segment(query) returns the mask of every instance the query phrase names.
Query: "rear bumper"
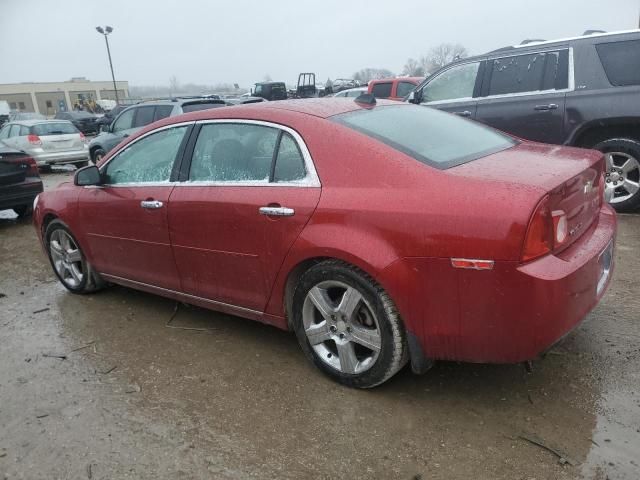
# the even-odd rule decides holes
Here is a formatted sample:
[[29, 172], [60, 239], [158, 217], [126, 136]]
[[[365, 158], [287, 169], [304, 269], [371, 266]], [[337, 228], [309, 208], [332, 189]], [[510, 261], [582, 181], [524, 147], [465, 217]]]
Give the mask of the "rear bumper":
[[77, 150], [54, 152], [31, 153], [38, 166], [42, 166], [52, 164], [73, 163], [71, 162], [85, 161], [89, 159], [89, 152], [88, 147], [81, 150]]
[[27, 178], [25, 181], [18, 184], [8, 185], [0, 185], [0, 210], [25, 205], [31, 205], [37, 195], [43, 191], [43, 186], [42, 181], [38, 178]]
[[[606, 249], [615, 243], [616, 215], [609, 206], [603, 206], [595, 223], [574, 244], [557, 256], [549, 255], [523, 265], [517, 262], [497, 261], [492, 270], [484, 271], [453, 269], [449, 259], [413, 258], [394, 263], [386, 272], [392, 295], [409, 329], [418, 339], [424, 353], [427, 358], [488, 363], [512, 363], [534, 359], [579, 325], [600, 300], [610, 281], [613, 268], [613, 259], [603, 276], [602, 262], [606, 262]], [[413, 283], [402, 289], [403, 277]]]

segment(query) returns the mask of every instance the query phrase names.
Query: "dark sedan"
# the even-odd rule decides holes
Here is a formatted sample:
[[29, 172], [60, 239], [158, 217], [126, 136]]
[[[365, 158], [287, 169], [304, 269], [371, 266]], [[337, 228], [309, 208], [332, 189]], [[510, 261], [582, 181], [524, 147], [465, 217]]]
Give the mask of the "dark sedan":
[[58, 112], [55, 117], [55, 119], [59, 119], [71, 121], [77, 129], [85, 135], [98, 133], [100, 128], [97, 116], [88, 112], [80, 111], [72, 111], [70, 112]]
[[0, 210], [8, 209], [12, 209], [21, 217], [25, 216], [31, 213], [33, 203], [37, 195], [43, 191], [43, 185], [39, 175], [37, 166], [35, 160], [27, 155], [23, 152], [6, 146], [0, 142]]

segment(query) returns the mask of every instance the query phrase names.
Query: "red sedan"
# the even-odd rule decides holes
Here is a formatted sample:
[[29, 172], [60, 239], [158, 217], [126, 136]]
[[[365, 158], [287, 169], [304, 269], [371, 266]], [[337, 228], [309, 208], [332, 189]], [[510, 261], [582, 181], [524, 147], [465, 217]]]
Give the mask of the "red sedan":
[[525, 142], [467, 120], [429, 108], [386, 101], [359, 102], [348, 99], [316, 99], [255, 104], [196, 112], [156, 122], [116, 147], [99, 165], [77, 170], [74, 181], [40, 195], [35, 204], [34, 224], [58, 278], [73, 293], [88, 293], [112, 282], [295, 331], [305, 355], [322, 371], [344, 384], [368, 388], [386, 381], [409, 361], [414, 371], [423, 372], [437, 359], [477, 362], [518, 362], [532, 359], [570, 332], [599, 301], [611, 277], [616, 215], [603, 200], [604, 160], [599, 152]]

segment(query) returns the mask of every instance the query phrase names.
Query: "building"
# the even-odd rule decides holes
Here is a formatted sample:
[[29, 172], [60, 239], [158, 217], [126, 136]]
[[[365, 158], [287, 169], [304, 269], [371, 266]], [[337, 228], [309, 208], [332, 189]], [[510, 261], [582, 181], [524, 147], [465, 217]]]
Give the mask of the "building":
[[[12, 110], [35, 112], [52, 117], [58, 111], [64, 111], [71, 110], [78, 100], [95, 100], [108, 99], [115, 100], [115, 96], [112, 81], [90, 81], [83, 77], [79, 77], [63, 82], [24, 83], [0, 84], [0, 100], [6, 100]], [[128, 81], [117, 81], [116, 85], [119, 99], [126, 99], [129, 95]]]

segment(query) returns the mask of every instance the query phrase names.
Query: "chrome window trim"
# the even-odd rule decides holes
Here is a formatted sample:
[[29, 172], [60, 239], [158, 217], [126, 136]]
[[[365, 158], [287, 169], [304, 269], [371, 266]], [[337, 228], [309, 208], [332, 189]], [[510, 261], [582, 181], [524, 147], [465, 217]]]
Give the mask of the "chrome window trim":
[[297, 144], [303, 157], [306, 174], [304, 178], [298, 181], [280, 182], [269, 182], [268, 179], [261, 180], [239, 181], [192, 181], [188, 180], [176, 183], [176, 187], [195, 187], [210, 186], [243, 187], [307, 187], [321, 187], [321, 183], [318, 176], [310, 153], [303, 139], [299, 133], [290, 127], [280, 124], [272, 122], [260, 120], [240, 119], [226, 118], [224, 119], [216, 119], [200, 120], [195, 123], [199, 125], [216, 124], [239, 124], [256, 125], [279, 129], [290, 134]]
[[[116, 150], [116, 151], [104, 164], [99, 167], [100, 174], [102, 175], [106, 169], [109, 163], [125, 150], [148, 136], [158, 132], [172, 128], [188, 126], [195, 124], [194, 120], [187, 122], [182, 122], [168, 125], [154, 129], [136, 138], [130, 142]], [[135, 182], [129, 183], [107, 184], [100, 185], [97, 187], [122, 188], [160, 186], [174, 186], [177, 182], [166, 181], [168, 182]]]
[[[544, 95], [554, 93], [562, 94], [571, 92], [575, 90], [574, 54], [573, 47], [562, 47], [558, 48], [552, 48], [548, 50], [543, 50], [525, 53], [521, 52], [505, 55], [493, 57], [488, 57], [481, 61], [490, 61], [499, 59], [525, 55], [529, 53], [532, 54], [568, 50], [568, 87], [564, 89], [551, 89], [512, 93], [474, 97], [468, 97], [430, 102], [423, 102], [420, 104], [426, 106], [457, 103], [495, 99], [529, 96]], [[474, 62], [457, 63], [455, 66], [463, 65]]]

